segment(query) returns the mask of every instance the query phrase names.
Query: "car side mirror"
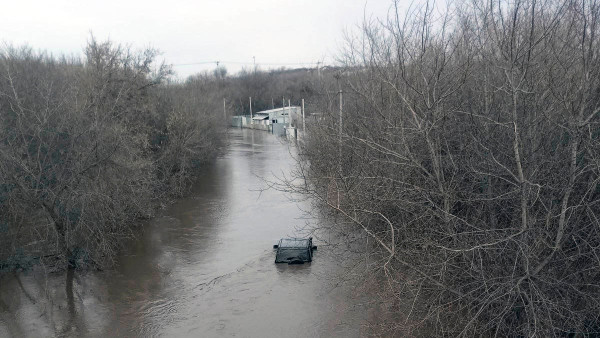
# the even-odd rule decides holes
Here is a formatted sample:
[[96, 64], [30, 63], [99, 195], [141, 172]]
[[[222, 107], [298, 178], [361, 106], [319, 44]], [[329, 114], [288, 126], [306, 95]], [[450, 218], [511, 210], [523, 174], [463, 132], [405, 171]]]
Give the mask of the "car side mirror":
[[277, 249], [278, 247], [278, 245], [273, 245], [273, 249]]
[[317, 250], [317, 246], [315, 244], [313, 247], [312, 245], [312, 250]]

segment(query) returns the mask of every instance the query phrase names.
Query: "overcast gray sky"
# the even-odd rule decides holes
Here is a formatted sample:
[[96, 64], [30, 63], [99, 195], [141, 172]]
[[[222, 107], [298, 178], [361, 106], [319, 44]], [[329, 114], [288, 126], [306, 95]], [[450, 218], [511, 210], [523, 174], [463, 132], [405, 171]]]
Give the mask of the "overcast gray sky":
[[[81, 54], [91, 30], [100, 41], [109, 38], [115, 42], [130, 44], [137, 48], [151, 46], [161, 50], [165, 59], [173, 65], [179, 76], [183, 77], [205, 69], [214, 69], [214, 61], [220, 61], [232, 73], [240, 70], [244, 61], [251, 66], [254, 57], [261, 68], [280, 67], [279, 63], [289, 63], [288, 67], [299, 66], [292, 63], [323, 61], [331, 65], [342, 41], [344, 30], [353, 28], [361, 22], [365, 13], [369, 17], [385, 17], [393, 1], [389, 0], [175, 0], [168, 1], [122, 0], [87, 1], [83, 0], [9, 0], [2, 3], [0, 14], [0, 40], [17, 45], [27, 44], [36, 49], [44, 49], [56, 54]], [[207, 62], [200, 65], [183, 64]]]

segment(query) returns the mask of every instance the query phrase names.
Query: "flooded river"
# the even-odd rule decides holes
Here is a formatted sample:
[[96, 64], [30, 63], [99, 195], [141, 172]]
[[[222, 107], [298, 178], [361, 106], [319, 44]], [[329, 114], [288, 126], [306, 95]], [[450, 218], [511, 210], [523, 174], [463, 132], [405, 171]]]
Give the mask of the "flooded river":
[[178, 201], [150, 222], [145, 231], [132, 241], [117, 259], [116, 267], [108, 271], [74, 272], [72, 287], [66, 283], [66, 273], [45, 277], [43, 273], [29, 272], [0, 279], [0, 337], [82, 336], [97, 337], [115, 336], [216, 337], [353, 337], [362, 335], [361, 326], [366, 315], [366, 310], [349, 285], [334, 286], [330, 277], [340, 271], [335, 259], [326, 246], [320, 245], [312, 263], [301, 265], [275, 265], [272, 247], [280, 237], [305, 235], [300, 229], [309, 221], [302, 217], [309, 204], [280, 191], [266, 190], [264, 181], [288, 173], [293, 167], [293, 161], [286, 145], [265, 131], [233, 130], [228, 151], [208, 167], [187, 198]]

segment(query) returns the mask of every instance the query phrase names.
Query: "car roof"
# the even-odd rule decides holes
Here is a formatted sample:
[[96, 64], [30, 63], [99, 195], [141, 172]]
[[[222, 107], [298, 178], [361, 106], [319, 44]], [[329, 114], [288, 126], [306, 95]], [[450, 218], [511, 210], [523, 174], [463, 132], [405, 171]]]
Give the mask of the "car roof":
[[284, 238], [280, 240], [280, 242], [279, 247], [284, 248], [305, 248], [309, 246], [309, 239], [289, 238]]

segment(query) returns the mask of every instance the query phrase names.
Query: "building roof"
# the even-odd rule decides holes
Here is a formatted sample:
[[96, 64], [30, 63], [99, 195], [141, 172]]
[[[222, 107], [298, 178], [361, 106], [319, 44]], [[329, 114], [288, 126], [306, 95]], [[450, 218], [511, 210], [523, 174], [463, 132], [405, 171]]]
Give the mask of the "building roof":
[[300, 107], [298, 106], [292, 106], [288, 107], [283, 107], [267, 110], [256, 112], [256, 114], [267, 114], [279, 112], [283, 111], [285, 108], [285, 111], [287, 111], [293, 108], [294, 109], [300, 109]]

